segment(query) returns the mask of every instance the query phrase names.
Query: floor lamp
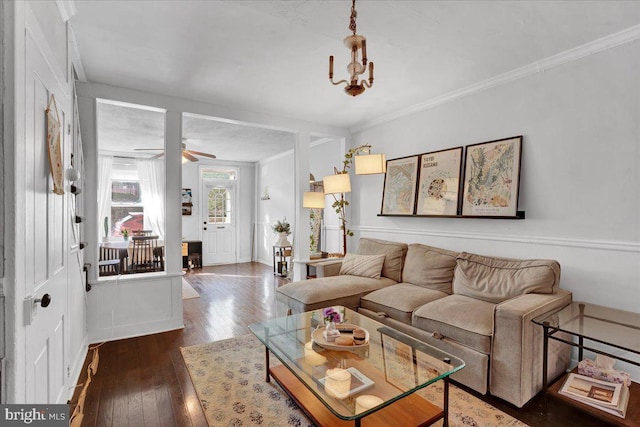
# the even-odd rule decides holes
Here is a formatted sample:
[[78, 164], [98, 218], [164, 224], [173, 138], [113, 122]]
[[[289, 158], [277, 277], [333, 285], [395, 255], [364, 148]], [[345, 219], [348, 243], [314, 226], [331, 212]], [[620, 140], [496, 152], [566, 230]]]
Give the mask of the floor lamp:
[[340, 228], [342, 232], [343, 248], [343, 255], [346, 255], [347, 251], [346, 207], [349, 203], [345, 200], [344, 195], [346, 193], [351, 192], [350, 178], [348, 173], [337, 173], [337, 174], [324, 177], [323, 180], [325, 194], [331, 194], [335, 200], [332, 206], [335, 208], [339, 216], [340, 224]]

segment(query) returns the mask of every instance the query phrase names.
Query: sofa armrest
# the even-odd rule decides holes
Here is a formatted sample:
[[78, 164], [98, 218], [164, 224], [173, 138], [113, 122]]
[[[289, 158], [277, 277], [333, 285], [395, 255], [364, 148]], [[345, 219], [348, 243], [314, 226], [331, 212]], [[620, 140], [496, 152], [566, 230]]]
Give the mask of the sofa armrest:
[[313, 265], [316, 267], [316, 277], [320, 278], [325, 277], [335, 276], [339, 275], [342, 263], [342, 259], [337, 260], [327, 261], [322, 262], [318, 262], [317, 265]]
[[[521, 407], [542, 389], [543, 337], [543, 329], [532, 322], [532, 318], [561, 309], [572, 302], [572, 293], [558, 288], [554, 294], [526, 294], [504, 301], [496, 306], [494, 316], [494, 327], [491, 357], [490, 388], [492, 394], [518, 406]], [[571, 346], [550, 340], [548, 352], [548, 380], [555, 378], [565, 371], [570, 361]]]

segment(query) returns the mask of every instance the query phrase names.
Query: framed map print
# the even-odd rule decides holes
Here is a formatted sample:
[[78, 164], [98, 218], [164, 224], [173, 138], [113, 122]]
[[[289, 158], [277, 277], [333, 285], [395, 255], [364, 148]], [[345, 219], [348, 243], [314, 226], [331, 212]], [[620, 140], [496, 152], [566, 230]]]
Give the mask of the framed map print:
[[382, 204], [382, 215], [411, 215], [414, 213], [416, 188], [418, 171], [419, 157], [416, 155], [387, 161], [387, 171], [385, 175]]
[[462, 208], [462, 216], [517, 216], [522, 140], [522, 136], [508, 138], [466, 146], [464, 185]]
[[418, 188], [416, 215], [458, 215], [459, 190], [462, 167], [462, 160], [463, 146], [450, 149], [427, 153], [421, 155]]

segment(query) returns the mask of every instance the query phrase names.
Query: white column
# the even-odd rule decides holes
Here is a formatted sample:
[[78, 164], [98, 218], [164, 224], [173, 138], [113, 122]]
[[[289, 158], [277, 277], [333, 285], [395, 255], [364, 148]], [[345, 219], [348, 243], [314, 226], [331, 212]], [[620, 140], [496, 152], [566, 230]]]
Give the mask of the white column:
[[166, 177], [165, 186], [166, 190], [165, 201], [165, 267], [168, 274], [182, 273], [182, 258], [181, 253], [182, 233], [181, 226], [182, 222], [181, 203], [182, 167], [181, 158], [182, 116], [180, 111], [167, 111], [165, 121], [166, 125], [165, 134], [165, 161]]
[[309, 260], [310, 228], [309, 210], [302, 207], [303, 192], [309, 191], [309, 158], [311, 138], [309, 132], [300, 132], [296, 134], [296, 140], [294, 150], [294, 159], [295, 171], [294, 175], [295, 201], [295, 212], [294, 253], [294, 280], [301, 280], [306, 278], [306, 264], [300, 263], [299, 260]]

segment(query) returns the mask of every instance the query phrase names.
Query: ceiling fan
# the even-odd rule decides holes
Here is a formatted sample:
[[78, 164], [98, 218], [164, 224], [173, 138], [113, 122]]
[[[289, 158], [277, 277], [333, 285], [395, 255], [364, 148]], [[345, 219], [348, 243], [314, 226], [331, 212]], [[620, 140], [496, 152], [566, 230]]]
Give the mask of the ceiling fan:
[[[207, 153], [191, 150], [186, 150], [186, 143], [181, 143], [182, 149], [182, 153], [183, 163], [187, 161], [196, 162], [200, 160], [194, 156], [197, 156], [195, 155], [214, 159], [217, 158], [215, 155]], [[151, 157], [151, 159], [156, 159], [162, 157], [165, 153], [163, 149], [135, 149], [135, 151], [163, 151], [163, 152]]]

